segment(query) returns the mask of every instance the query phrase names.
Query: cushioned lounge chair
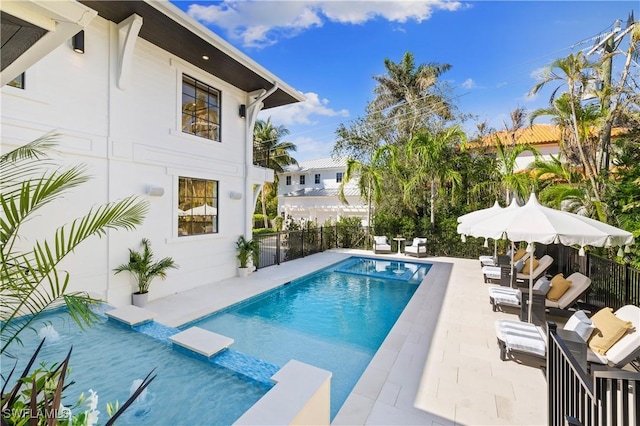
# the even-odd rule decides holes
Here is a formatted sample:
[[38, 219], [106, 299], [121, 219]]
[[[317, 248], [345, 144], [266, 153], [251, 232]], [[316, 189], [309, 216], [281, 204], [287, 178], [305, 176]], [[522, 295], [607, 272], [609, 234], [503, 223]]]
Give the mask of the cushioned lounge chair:
[[373, 250], [375, 254], [382, 253], [391, 253], [392, 251], [391, 246], [389, 243], [387, 236], [374, 236], [373, 239], [374, 239], [373, 244]]
[[[522, 281], [529, 280], [529, 271], [526, 265], [524, 267], [522, 271], [515, 274], [515, 279], [514, 274], [516, 266], [515, 264], [510, 271], [508, 266], [494, 267], [496, 266], [486, 266], [481, 269], [484, 277], [485, 282], [497, 282], [503, 285], [507, 285], [514, 286], [515, 281]], [[533, 271], [533, 279], [536, 280], [544, 274], [550, 268], [553, 263], [553, 257], [546, 255], [540, 259], [537, 267]], [[528, 258], [526, 259], [522, 259], [525, 263]]]
[[[500, 359], [505, 360], [511, 359], [526, 361], [541, 365], [546, 365], [547, 332], [543, 327], [514, 320], [501, 319], [496, 321], [495, 326], [497, 339], [500, 350]], [[634, 328], [609, 348], [604, 355], [597, 354], [587, 347], [587, 363], [592, 364], [601, 364], [621, 368], [633, 361], [640, 356], [640, 307], [633, 305], [626, 305], [615, 311], [615, 316], [622, 320], [631, 322]], [[578, 315], [579, 310], [574, 316]]]
[[[556, 301], [553, 301], [545, 298], [545, 304], [546, 308], [554, 308], [562, 310], [571, 308], [588, 289], [592, 280], [579, 272], [575, 272], [565, 279], [572, 283], [568, 290]], [[488, 290], [490, 302], [495, 313], [503, 307], [519, 307], [521, 299], [521, 290], [508, 287], [490, 287]], [[537, 290], [535, 285], [533, 290]]]
[[426, 249], [427, 238], [421, 237], [417, 237], [413, 239], [413, 240], [411, 245], [405, 246], [405, 254], [410, 256], [419, 257], [427, 257], [427, 247]]

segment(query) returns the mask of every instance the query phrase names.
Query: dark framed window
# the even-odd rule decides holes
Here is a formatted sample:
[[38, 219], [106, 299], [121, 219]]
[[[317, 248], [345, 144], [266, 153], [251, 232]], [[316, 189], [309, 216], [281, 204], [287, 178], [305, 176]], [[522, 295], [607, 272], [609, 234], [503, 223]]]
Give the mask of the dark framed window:
[[21, 89], [25, 89], [25, 73], [23, 73], [8, 83], [8, 85], [17, 88]]
[[320, 179], [321, 175], [319, 174], [315, 174], [315, 184], [320, 184]]
[[182, 131], [191, 134], [220, 142], [220, 107], [221, 95], [220, 91], [200, 81], [183, 74], [182, 91]]
[[299, 180], [300, 185], [304, 185], [305, 183], [305, 175], [300, 175]]
[[183, 236], [218, 233], [218, 181], [199, 179], [184, 177], [179, 177], [178, 202], [178, 235]]
[[292, 180], [291, 176], [286, 176], [286, 185], [291, 185]]
[[337, 172], [336, 175], [336, 181], [337, 183], [341, 183], [343, 179], [343, 172]]

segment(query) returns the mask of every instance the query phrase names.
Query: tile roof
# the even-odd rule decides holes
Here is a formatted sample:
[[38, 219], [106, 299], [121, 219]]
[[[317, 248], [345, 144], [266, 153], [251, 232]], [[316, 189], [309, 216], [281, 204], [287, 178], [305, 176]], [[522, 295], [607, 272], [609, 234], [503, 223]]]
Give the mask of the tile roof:
[[[529, 127], [520, 129], [515, 132], [515, 143], [518, 145], [527, 144], [534, 145], [557, 144], [560, 139], [560, 131], [558, 126], [550, 124], [535, 124]], [[480, 143], [473, 142], [468, 145], [472, 147], [482, 146], [487, 147], [491, 147], [496, 145], [496, 137], [499, 138], [503, 145], [507, 145], [512, 143], [510, 135], [511, 132], [505, 131], [501, 131], [485, 136]], [[612, 136], [617, 136], [626, 133], [627, 130], [622, 128], [616, 128], [612, 129]]]

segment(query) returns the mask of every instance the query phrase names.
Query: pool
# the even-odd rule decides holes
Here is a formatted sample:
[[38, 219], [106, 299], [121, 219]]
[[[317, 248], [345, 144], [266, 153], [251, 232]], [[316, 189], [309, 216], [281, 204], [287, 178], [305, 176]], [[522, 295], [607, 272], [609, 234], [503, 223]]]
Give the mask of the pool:
[[[431, 264], [399, 262], [355, 257], [320, 270], [263, 294], [182, 326], [181, 329], [196, 326], [236, 339], [232, 349], [282, 367], [292, 358], [332, 372], [331, 387], [331, 418], [333, 419], [428, 271]], [[396, 274], [394, 268], [403, 272]]]
[[[143, 325], [139, 332], [101, 316], [99, 323], [85, 331], [81, 331], [65, 311], [55, 311], [41, 316], [34, 325], [34, 329], [49, 336], [34, 366], [39, 365], [40, 361], [61, 362], [72, 345], [73, 349], [70, 362], [71, 373], [65, 383], [76, 382], [65, 391], [63, 404], [67, 406], [73, 405], [81, 393], [93, 389], [98, 395], [99, 423], [104, 424], [107, 420], [106, 403], [118, 400], [122, 405], [129, 396], [135, 381], [143, 379], [150, 370], [155, 367], [157, 376], [147, 389], [117, 421], [118, 425], [154, 425], [201, 424], [230, 425], [268, 391], [273, 385], [264, 381], [258, 381], [219, 365], [234, 362], [235, 357], [244, 365], [248, 364], [246, 357], [234, 351], [228, 351], [207, 361], [189, 356], [172, 349], [165, 337], [180, 331], [153, 322]], [[14, 344], [6, 351], [19, 357], [17, 372], [21, 372], [40, 340], [34, 331], [26, 330], [21, 336], [24, 346]], [[1, 361], [3, 378], [9, 372], [14, 362], [4, 355]], [[266, 372], [267, 378], [278, 369], [274, 365], [272, 371]], [[152, 338], [144, 333], [155, 334]], [[212, 361], [219, 357], [218, 364]]]

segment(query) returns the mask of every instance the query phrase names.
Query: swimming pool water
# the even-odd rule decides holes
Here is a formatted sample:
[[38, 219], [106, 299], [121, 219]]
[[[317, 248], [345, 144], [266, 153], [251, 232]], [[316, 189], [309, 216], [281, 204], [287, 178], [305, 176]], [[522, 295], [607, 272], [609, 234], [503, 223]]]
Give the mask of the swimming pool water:
[[[59, 335], [58, 339], [48, 338], [33, 368], [41, 361], [61, 362], [73, 345], [70, 363], [71, 372], [65, 383], [76, 382], [65, 391], [64, 406], [74, 405], [80, 393], [93, 389], [98, 394], [99, 424], [107, 422], [106, 403], [118, 400], [122, 405], [129, 396], [132, 384], [137, 379], [143, 379], [149, 371], [155, 367], [156, 379], [149, 385], [144, 399], [140, 398], [116, 421], [117, 425], [230, 425], [267, 392], [270, 386], [247, 378], [228, 369], [180, 353], [160, 341], [115, 323], [102, 317], [99, 323], [83, 332], [64, 310], [43, 315], [34, 326], [35, 331], [51, 326]], [[28, 330], [21, 335], [24, 345], [13, 344], [6, 352], [19, 357], [17, 372], [18, 376], [41, 340], [34, 331]], [[3, 355], [1, 362], [3, 381], [15, 362]], [[234, 352], [230, 350], [226, 357], [233, 356]], [[9, 383], [15, 383], [15, 375]]]
[[290, 360], [295, 359], [332, 372], [331, 387], [331, 419], [335, 416], [359, 378], [417, 288], [419, 282], [392, 280], [358, 274], [347, 274], [335, 271], [349, 265], [358, 257], [308, 275], [253, 299], [181, 327], [197, 326], [235, 339], [232, 349], [254, 356], [269, 363], [282, 366]]

